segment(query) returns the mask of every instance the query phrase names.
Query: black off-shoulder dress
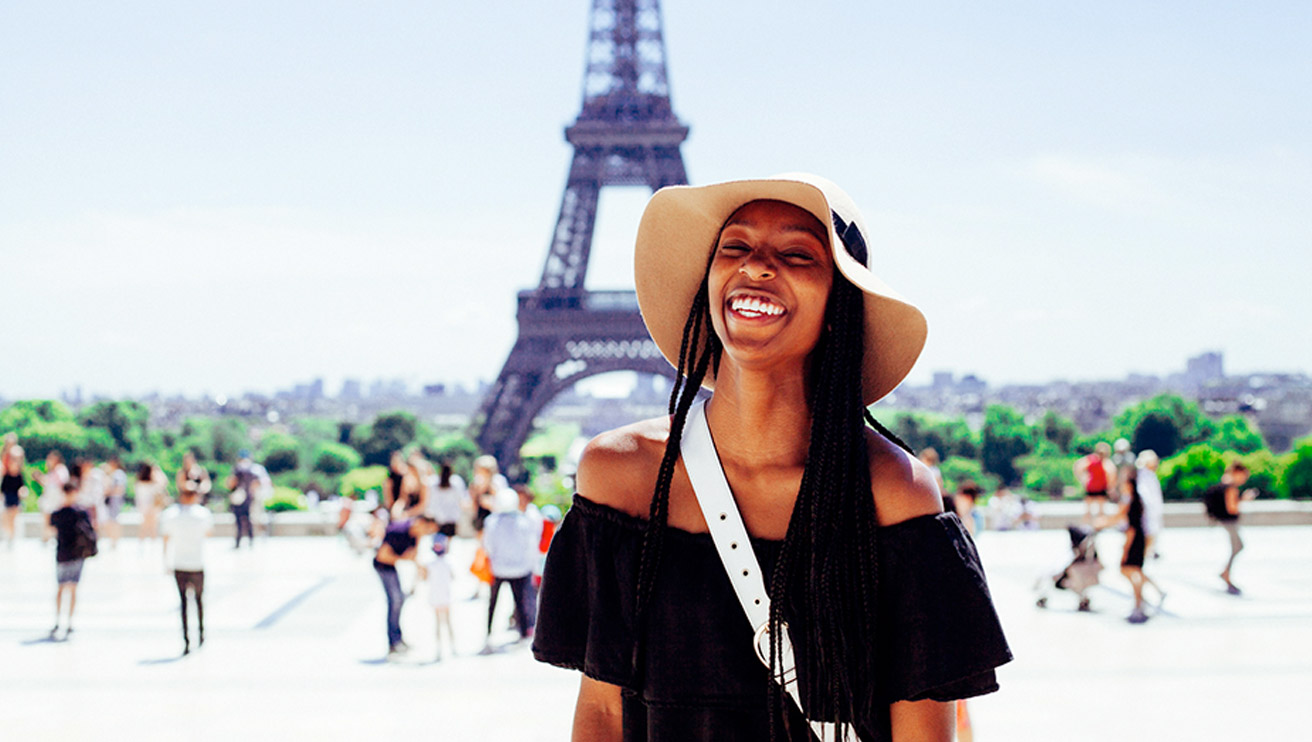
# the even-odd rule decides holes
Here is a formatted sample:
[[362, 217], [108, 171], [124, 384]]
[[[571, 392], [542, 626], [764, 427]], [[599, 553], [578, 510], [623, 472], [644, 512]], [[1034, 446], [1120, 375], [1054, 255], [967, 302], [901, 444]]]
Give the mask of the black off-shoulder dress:
[[[622, 688], [624, 741], [635, 742], [758, 742], [769, 739], [768, 672], [752, 650], [752, 630], [736, 598], [709, 535], [668, 529], [647, 625], [644, 673], [633, 676], [634, 612], [637, 573], [645, 522], [577, 495], [550, 548], [541, 589], [533, 653], [538, 660], [573, 669]], [[998, 690], [993, 669], [1011, 659], [973, 543], [954, 513], [924, 516], [878, 529], [879, 586], [876, 649], [881, 670], [875, 716], [859, 723], [862, 740], [890, 740], [888, 704], [901, 700], [957, 700]], [[767, 583], [783, 542], [752, 538]], [[808, 726], [793, 707], [789, 740], [811, 740]]]

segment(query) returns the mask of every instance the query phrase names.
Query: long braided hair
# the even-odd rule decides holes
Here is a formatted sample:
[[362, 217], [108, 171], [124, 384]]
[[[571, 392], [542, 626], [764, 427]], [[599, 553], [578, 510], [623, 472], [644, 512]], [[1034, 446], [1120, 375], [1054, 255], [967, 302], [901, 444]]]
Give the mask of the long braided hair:
[[[806, 464], [793, 512], [770, 582], [770, 672], [781, 678], [782, 637], [785, 619], [795, 642], [799, 690], [812, 717], [839, 721], [840, 740], [858, 720], [872, 718], [875, 686], [873, 644], [878, 586], [877, 534], [865, 435], [866, 420], [897, 444], [906, 447], [870, 417], [863, 402], [860, 380], [864, 351], [864, 294], [835, 270], [821, 336], [811, 356], [813, 382], [808, 392], [812, 419]], [[634, 655], [635, 672], [640, 672], [646, 616], [660, 560], [667, 522], [669, 495], [686, 417], [708, 368], [717, 367], [723, 348], [710, 323], [707, 281], [704, 277], [683, 330], [675, 385], [670, 398], [671, 429], [654, 490], [640, 558], [636, 611], [638, 635]], [[774, 740], [781, 719], [787, 734], [789, 699], [778, 682], [770, 682], [770, 736]]]

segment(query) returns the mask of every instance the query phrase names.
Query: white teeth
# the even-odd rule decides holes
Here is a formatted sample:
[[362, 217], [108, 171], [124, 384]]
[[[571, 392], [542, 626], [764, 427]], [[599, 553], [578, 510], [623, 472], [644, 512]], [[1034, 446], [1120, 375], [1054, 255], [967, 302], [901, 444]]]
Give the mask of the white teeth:
[[757, 316], [761, 315], [776, 316], [783, 314], [783, 308], [770, 302], [763, 301], [754, 297], [738, 297], [731, 302], [731, 309], [744, 314]]

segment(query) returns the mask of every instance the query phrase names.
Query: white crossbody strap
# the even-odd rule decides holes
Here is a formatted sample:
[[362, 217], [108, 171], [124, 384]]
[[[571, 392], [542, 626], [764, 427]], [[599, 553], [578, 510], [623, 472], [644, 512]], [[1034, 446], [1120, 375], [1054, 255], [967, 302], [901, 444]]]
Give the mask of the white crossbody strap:
[[[769, 651], [769, 617], [770, 603], [759, 565], [741, 516], [716, 453], [704, 412], [704, 402], [698, 400], [689, 410], [681, 442], [681, 454], [699, 505], [720, 558], [749, 623], [753, 627], [755, 649], [762, 662], [768, 665]], [[771, 673], [773, 681], [779, 682], [803, 713], [798, 690], [792, 648], [786, 630], [781, 642], [780, 674]], [[812, 731], [821, 742], [837, 741], [836, 725], [828, 722], [810, 721]]]

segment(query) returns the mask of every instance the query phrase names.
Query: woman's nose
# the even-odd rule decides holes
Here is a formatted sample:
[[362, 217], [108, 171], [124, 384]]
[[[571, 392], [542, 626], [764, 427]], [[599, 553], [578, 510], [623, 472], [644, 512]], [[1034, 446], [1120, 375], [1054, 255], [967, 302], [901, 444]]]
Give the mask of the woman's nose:
[[752, 280], [768, 280], [774, 277], [775, 270], [772, 264], [767, 260], [756, 254], [747, 257], [743, 262], [739, 269], [740, 273]]

